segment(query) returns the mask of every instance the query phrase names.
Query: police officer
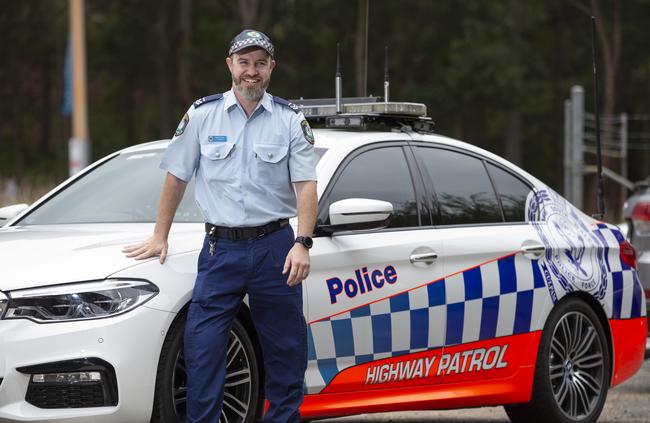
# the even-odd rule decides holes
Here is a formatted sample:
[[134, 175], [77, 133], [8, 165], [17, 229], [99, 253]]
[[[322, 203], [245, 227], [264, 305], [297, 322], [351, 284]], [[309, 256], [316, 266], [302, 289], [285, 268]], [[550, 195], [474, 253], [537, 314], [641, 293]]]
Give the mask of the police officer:
[[[252, 319], [262, 346], [266, 379], [265, 394], [270, 404], [263, 421], [282, 423], [300, 421], [298, 409], [303, 399], [303, 383], [307, 357], [306, 328], [302, 310], [302, 291], [300, 282], [308, 276], [310, 266], [309, 251], [316, 214], [316, 177], [313, 133], [297, 106], [265, 92], [275, 65], [273, 43], [264, 33], [245, 29], [232, 40], [226, 62], [232, 76], [231, 91], [202, 98], [193, 103], [181, 121], [161, 163], [161, 168], [167, 171], [153, 236], [143, 243], [125, 247], [126, 256], [141, 259], [159, 255], [162, 264], [167, 254], [167, 239], [175, 211], [192, 176], [196, 174], [196, 200], [206, 220], [206, 236], [198, 261], [198, 271], [185, 329], [185, 357], [188, 379], [188, 422], [218, 422], [222, 407], [226, 369], [226, 353], [231, 325], [244, 296], [248, 293]], [[287, 221], [298, 213], [298, 238]]]

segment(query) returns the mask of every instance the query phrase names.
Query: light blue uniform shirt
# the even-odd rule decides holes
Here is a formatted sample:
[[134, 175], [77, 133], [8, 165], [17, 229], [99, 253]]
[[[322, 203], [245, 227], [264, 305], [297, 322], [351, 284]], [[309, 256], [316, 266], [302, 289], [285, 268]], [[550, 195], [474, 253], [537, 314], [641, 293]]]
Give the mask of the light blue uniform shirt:
[[223, 94], [223, 98], [214, 100], [215, 96], [206, 97], [194, 103], [189, 109], [164, 155], [160, 167], [187, 183], [196, 174], [196, 201], [206, 221], [215, 225], [228, 227], [257, 226], [279, 219], [296, 216], [296, 199], [292, 182], [316, 180], [316, 159], [313, 146], [313, 136], [302, 113], [293, 109], [265, 92], [249, 119], [231, 90]]

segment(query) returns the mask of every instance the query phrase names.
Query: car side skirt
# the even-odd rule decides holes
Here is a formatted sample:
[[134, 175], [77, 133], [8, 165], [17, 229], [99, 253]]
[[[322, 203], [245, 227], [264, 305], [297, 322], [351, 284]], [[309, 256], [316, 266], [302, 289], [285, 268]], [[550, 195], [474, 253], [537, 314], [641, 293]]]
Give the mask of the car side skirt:
[[537, 352], [541, 336], [541, 331], [502, 337], [397, 356], [365, 363], [350, 367], [339, 373], [321, 393], [305, 396], [300, 412], [306, 418], [406, 410], [458, 408], [528, 402], [531, 396]]

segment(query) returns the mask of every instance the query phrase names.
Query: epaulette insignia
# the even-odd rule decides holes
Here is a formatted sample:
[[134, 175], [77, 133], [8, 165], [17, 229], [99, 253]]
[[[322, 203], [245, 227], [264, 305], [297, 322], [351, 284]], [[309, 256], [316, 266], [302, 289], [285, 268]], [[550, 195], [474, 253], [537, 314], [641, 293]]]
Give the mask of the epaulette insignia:
[[273, 96], [273, 100], [274, 102], [288, 107], [291, 109], [296, 113], [300, 113], [301, 110], [299, 106], [284, 99], [276, 96]]
[[223, 94], [222, 93], [218, 93], [212, 95], [201, 98], [197, 100], [193, 103], [193, 105], [195, 109], [199, 107], [204, 104], [214, 101], [219, 100], [223, 98]]

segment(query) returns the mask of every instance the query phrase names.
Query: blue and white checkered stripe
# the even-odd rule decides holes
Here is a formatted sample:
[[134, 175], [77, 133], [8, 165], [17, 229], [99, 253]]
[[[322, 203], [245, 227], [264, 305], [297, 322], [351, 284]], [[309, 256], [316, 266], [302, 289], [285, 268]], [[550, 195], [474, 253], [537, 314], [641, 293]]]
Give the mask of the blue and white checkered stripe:
[[600, 222], [593, 231], [601, 242], [605, 250], [605, 259], [608, 272], [607, 290], [602, 303], [608, 317], [615, 319], [622, 319], [642, 317], [646, 315], [644, 295], [637, 271], [621, 260], [619, 249], [610, 247], [617, 246], [624, 241], [623, 235], [616, 227]]
[[324, 320], [311, 323], [308, 332], [309, 341], [308, 354], [309, 364], [306, 376], [309, 394], [320, 392], [341, 370], [357, 364], [429, 349], [539, 330], [544, 323], [541, 319], [535, 320], [532, 316], [546, 316], [551, 306], [550, 298], [536, 262], [518, 255], [511, 255], [450, 276], [423, 286]]

